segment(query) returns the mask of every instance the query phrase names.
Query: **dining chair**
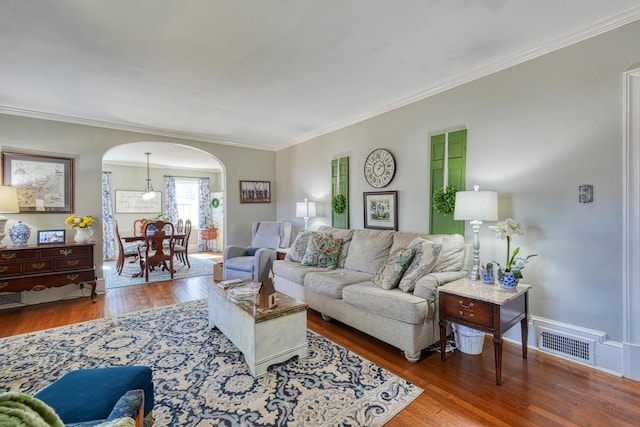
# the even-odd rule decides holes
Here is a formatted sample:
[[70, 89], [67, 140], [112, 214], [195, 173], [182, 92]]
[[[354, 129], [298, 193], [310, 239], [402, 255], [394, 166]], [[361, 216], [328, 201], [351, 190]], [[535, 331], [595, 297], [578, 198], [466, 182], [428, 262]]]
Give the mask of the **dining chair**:
[[[139, 251], [141, 271], [144, 271], [145, 277], [145, 281], [149, 282], [149, 272], [154, 270], [157, 267], [162, 267], [162, 271], [169, 271], [172, 280], [174, 273], [173, 265], [175, 238], [175, 227], [172, 223], [163, 221], [155, 221], [146, 224], [144, 230], [144, 245], [139, 247]], [[168, 245], [164, 247], [163, 243], [167, 239]]]
[[136, 219], [133, 224], [134, 236], [143, 236], [144, 234], [144, 228], [146, 223], [146, 219]]
[[184, 229], [184, 221], [181, 217], [180, 219], [178, 219], [176, 226], [176, 233], [180, 234], [183, 233]]
[[187, 219], [184, 223], [183, 232], [182, 230], [183, 237], [176, 239], [176, 243], [174, 246], [174, 251], [176, 258], [186, 265], [190, 268], [190, 264], [188, 258], [188, 248], [190, 233], [191, 235], [192, 224], [190, 219]]
[[128, 244], [124, 245], [121, 237], [119, 232], [118, 225], [117, 221], [114, 221], [114, 225], [115, 235], [118, 246], [118, 257], [116, 263], [116, 270], [119, 276], [123, 269], [125, 260], [128, 258], [135, 258], [130, 262], [135, 262], [139, 255], [138, 250], [138, 244]]

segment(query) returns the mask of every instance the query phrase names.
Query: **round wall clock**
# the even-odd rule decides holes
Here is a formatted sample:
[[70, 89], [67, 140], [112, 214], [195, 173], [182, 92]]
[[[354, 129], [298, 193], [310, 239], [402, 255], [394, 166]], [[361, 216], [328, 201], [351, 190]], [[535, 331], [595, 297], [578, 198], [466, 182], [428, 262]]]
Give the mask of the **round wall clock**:
[[387, 186], [392, 180], [394, 176], [396, 167], [395, 160], [391, 152], [385, 149], [374, 149], [368, 156], [364, 165], [364, 173], [366, 181], [373, 187], [380, 188]]

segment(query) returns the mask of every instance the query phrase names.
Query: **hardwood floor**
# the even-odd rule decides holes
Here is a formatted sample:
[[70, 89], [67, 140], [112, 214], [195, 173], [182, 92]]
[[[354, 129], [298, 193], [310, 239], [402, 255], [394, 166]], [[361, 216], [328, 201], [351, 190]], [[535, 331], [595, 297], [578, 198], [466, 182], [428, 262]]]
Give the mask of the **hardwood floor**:
[[[506, 342], [503, 351], [502, 387], [495, 386], [493, 347], [490, 337], [485, 339], [483, 353], [476, 356], [450, 352], [446, 362], [441, 362], [438, 352], [424, 352], [420, 361], [414, 364], [407, 362], [400, 351], [338, 322], [324, 322], [316, 311], [309, 310], [307, 327], [424, 389], [420, 396], [386, 425], [391, 426], [461, 426], [480, 425], [545, 426], [551, 425], [570, 426], [640, 426], [640, 383], [601, 372], [530, 349], [527, 361], [521, 359], [521, 347]], [[206, 298], [211, 277], [207, 276], [112, 289], [98, 297], [97, 303], [92, 304], [89, 298], [56, 302], [0, 311], [0, 337], [4, 337], [196, 299]]]

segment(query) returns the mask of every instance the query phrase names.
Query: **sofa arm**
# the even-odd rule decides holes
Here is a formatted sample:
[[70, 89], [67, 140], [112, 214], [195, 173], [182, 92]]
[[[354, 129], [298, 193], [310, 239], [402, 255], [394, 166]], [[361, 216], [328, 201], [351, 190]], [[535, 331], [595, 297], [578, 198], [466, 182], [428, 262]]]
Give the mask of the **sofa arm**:
[[229, 245], [224, 248], [223, 255], [223, 262], [229, 259], [242, 256], [246, 256], [249, 249], [249, 247], [245, 247], [234, 245]]
[[256, 251], [254, 258], [254, 275], [257, 281], [261, 282], [268, 277], [271, 271], [273, 262], [276, 260], [276, 256], [277, 254], [275, 249], [261, 248]]
[[437, 288], [445, 284], [465, 277], [468, 275], [468, 271], [464, 270], [459, 271], [443, 272], [429, 273], [419, 279], [416, 283], [413, 295], [425, 298], [427, 301], [436, 302]]

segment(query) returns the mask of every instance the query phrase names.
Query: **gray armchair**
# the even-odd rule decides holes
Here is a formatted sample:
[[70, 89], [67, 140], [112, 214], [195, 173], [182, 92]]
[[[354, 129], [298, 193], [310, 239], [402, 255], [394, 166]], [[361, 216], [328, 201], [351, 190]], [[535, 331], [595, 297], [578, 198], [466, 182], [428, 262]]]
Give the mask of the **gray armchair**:
[[291, 235], [292, 224], [288, 222], [263, 221], [254, 223], [252, 227], [252, 241], [250, 246], [246, 247], [234, 245], [225, 246], [223, 254], [224, 280], [237, 279], [251, 279], [257, 281], [262, 281], [268, 277], [272, 264], [276, 257], [276, 249], [289, 247]]

